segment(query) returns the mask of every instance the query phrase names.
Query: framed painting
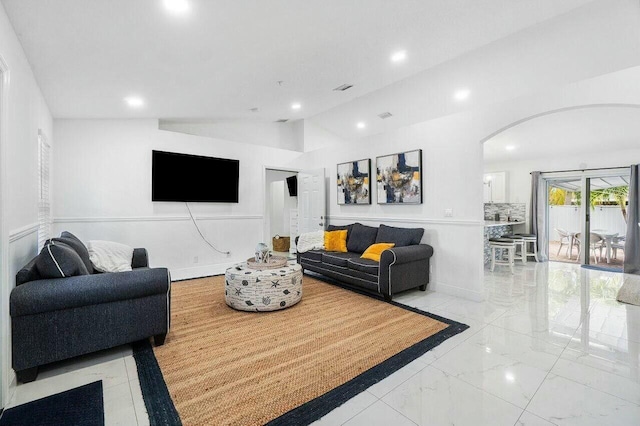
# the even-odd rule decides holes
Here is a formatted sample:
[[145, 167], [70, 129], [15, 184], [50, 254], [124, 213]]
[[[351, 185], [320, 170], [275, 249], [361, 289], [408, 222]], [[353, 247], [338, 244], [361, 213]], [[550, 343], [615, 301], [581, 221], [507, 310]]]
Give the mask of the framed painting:
[[371, 204], [371, 159], [363, 159], [344, 163], [337, 164], [337, 196], [339, 205], [364, 204]]
[[377, 200], [378, 204], [422, 204], [422, 149], [398, 153], [385, 156], [376, 157], [376, 164]]

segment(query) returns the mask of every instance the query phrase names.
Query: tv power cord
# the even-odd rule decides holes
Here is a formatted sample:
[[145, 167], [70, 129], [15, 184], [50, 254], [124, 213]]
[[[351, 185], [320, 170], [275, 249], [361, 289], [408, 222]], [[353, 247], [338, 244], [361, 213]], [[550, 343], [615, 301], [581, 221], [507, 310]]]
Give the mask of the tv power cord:
[[201, 231], [192, 213], [188, 204], [188, 202], [185, 202], [185, 204], [189, 213], [191, 219], [202, 240], [214, 250], [219, 253], [227, 255], [227, 256], [231, 254], [231, 252], [229, 251], [222, 251], [216, 248], [213, 244], [208, 241]]

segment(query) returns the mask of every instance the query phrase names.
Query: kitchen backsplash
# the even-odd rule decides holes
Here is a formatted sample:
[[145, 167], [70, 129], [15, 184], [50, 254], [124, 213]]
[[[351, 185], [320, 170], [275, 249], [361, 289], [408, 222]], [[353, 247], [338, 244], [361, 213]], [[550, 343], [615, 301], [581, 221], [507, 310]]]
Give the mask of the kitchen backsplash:
[[484, 214], [485, 220], [494, 220], [496, 212], [500, 215], [500, 220], [506, 220], [509, 215], [512, 221], [525, 221], [526, 211], [526, 203], [484, 203]]

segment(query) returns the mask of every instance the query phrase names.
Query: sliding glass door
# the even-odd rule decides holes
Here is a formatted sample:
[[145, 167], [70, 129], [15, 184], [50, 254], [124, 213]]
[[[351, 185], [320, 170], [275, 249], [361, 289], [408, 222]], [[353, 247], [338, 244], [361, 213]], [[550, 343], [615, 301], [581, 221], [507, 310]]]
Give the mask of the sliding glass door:
[[624, 239], [626, 232], [626, 210], [628, 199], [629, 170], [625, 168], [607, 169], [545, 173], [543, 177], [547, 186], [547, 216], [549, 249], [549, 260], [592, 265], [608, 269], [621, 270], [624, 262]]

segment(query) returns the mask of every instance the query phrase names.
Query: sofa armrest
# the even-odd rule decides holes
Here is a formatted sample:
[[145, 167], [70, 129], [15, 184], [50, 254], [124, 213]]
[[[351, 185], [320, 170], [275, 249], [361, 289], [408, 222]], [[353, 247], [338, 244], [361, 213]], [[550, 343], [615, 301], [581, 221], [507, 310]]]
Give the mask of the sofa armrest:
[[429, 259], [433, 254], [434, 251], [432, 246], [425, 244], [420, 244], [408, 246], [391, 248], [383, 251], [381, 255], [380, 268], [387, 268], [392, 265], [398, 265], [416, 261]]
[[148, 251], [144, 248], [134, 248], [133, 256], [131, 265], [133, 269], [140, 268], [149, 268], [148, 255]]
[[169, 271], [165, 268], [155, 268], [151, 269], [140, 269], [124, 272], [98, 274], [32, 281], [18, 286], [10, 294], [10, 315], [14, 317], [25, 315], [31, 315], [40, 313], [139, 298], [160, 294], [167, 294], [170, 288], [170, 278]]

